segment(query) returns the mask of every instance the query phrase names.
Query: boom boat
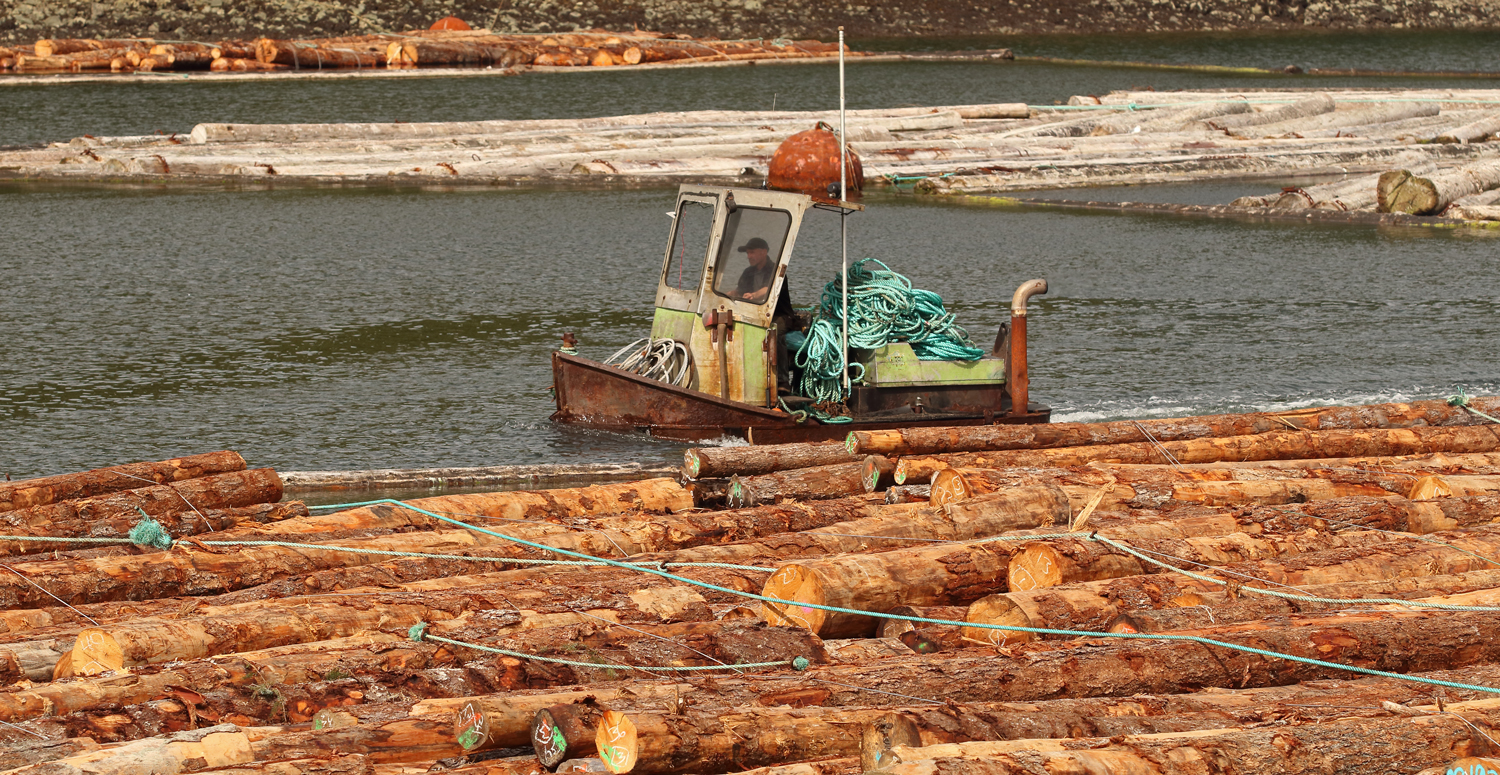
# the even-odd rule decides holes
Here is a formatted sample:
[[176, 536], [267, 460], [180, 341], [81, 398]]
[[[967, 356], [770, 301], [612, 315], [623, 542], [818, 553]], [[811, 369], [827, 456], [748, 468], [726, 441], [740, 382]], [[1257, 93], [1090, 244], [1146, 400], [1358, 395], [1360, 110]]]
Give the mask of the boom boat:
[[[898, 340], [873, 349], [849, 348], [847, 336], [842, 340], [844, 363], [862, 366], [862, 377], [848, 384], [847, 397], [837, 417], [818, 411], [813, 398], [796, 394], [795, 342], [811, 321], [809, 313], [793, 309], [782, 296], [799, 229], [810, 211], [825, 210], [846, 217], [862, 205], [798, 192], [685, 184], [680, 189], [657, 289], [650, 337], [619, 352], [634, 369], [588, 359], [576, 354], [576, 336], [565, 333], [563, 348], [552, 353], [555, 422], [619, 432], [642, 432], [658, 438], [695, 442], [731, 436], [757, 444], [843, 439], [850, 431], [911, 427], [1049, 422], [1051, 409], [1028, 401], [1026, 326], [1028, 299], [1047, 290], [1045, 279], [1022, 283], [1013, 294], [1010, 322], [1001, 325], [993, 348], [977, 360], [919, 360], [910, 343]], [[756, 272], [770, 272], [770, 287], [756, 294], [743, 293], [744, 280], [757, 257]], [[763, 257], [749, 255], [759, 247]]]

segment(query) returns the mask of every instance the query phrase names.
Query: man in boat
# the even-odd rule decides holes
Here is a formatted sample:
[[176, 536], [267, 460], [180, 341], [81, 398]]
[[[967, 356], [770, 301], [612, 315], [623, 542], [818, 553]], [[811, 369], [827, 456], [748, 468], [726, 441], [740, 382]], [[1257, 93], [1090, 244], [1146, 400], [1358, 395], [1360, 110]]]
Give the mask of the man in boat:
[[742, 273], [737, 284], [735, 294], [738, 298], [757, 303], [765, 301], [775, 274], [776, 265], [770, 260], [768, 243], [762, 238], [754, 237], [736, 250], [747, 255], [749, 265]]

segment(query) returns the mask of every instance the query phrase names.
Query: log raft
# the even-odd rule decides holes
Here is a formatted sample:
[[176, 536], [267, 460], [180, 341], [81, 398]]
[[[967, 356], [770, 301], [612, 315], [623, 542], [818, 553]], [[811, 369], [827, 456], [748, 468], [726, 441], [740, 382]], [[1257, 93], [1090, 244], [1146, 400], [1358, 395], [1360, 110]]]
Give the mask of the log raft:
[[[1196, 757], [1238, 756], [1270, 772], [1365, 773], [1377, 763], [1343, 752], [1399, 744], [1379, 760], [1412, 772], [1491, 752], [1477, 743], [1500, 733], [1500, 649], [1489, 635], [1500, 625], [1500, 436], [1468, 412], [1441, 405], [1407, 404], [1224, 418], [1206, 434], [1170, 435], [1192, 423], [1055, 428], [1054, 442], [997, 440], [1016, 429], [943, 429], [932, 436], [1002, 446], [950, 453], [914, 432], [889, 437], [878, 456], [855, 455], [840, 444], [704, 455], [698, 481], [649, 480], [553, 490], [450, 496], [312, 515], [281, 498], [276, 472], [176, 463], [137, 464], [138, 487], [120, 488], [100, 471], [4, 488], [11, 528], [68, 537], [129, 528], [132, 508], [146, 509], [178, 538], [173, 550], [134, 548], [6, 561], [21, 576], [0, 584], [0, 719], [50, 742], [0, 742], [0, 762], [21, 772], [395, 773], [436, 768], [485, 775], [576, 771], [830, 775], [858, 772], [1001, 772], [1013, 765], [1185, 775]], [[642, 564], [644, 569], [550, 566], [501, 571], [465, 555], [545, 560], [548, 553], [434, 518], [446, 514], [545, 546]], [[767, 505], [708, 511], [692, 490], [730, 479], [760, 487]], [[887, 475], [905, 462], [929, 470], [926, 498], [887, 506]], [[1180, 459], [1174, 466], [1139, 453], [1145, 431]], [[239, 504], [240, 491], [265, 503], [185, 509], [172, 499]], [[355, 547], [433, 554], [389, 559], [345, 552]], [[271, 538], [315, 547], [234, 546]], [[603, 43], [558, 38], [557, 45], [609, 50]], [[1122, 639], [1118, 635], [1186, 635], [1194, 640]], [[371, 47], [382, 41], [325, 41], [318, 45]], [[206, 517], [215, 535], [185, 535]], [[1385, 673], [1361, 679], [1347, 665]], [[61, 607], [31, 581], [71, 603]]]

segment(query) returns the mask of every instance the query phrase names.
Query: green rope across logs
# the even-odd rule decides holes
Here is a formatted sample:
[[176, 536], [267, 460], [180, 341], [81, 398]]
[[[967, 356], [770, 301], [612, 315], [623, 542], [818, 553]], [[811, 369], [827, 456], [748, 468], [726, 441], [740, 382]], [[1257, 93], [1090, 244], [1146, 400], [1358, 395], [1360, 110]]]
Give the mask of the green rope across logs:
[[[875, 349], [894, 342], [908, 342], [919, 359], [973, 361], [982, 358], [986, 351], [975, 346], [966, 331], [956, 324], [954, 314], [947, 311], [939, 294], [914, 288], [910, 280], [878, 260], [866, 257], [848, 268], [849, 347], [859, 349]], [[805, 341], [796, 354], [796, 365], [803, 370], [800, 391], [819, 405], [840, 404], [849, 398], [844, 386], [844, 375], [848, 365], [842, 346], [842, 278], [836, 276], [824, 289]], [[816, 410], [812, 413], [824, 422], [850, 422], [850, 418]], [[851, 379], [856, 382], [863, 377], [862, 367], [860, 375]]]

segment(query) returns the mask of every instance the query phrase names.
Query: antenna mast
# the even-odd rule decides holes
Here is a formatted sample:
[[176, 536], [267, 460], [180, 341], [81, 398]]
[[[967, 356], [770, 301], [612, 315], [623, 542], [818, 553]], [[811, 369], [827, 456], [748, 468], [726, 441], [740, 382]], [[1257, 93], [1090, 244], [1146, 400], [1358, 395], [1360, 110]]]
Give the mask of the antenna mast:
[[848, 285], [847, 224], [848, 211], [844, 206], [847, 201], [847, 157], [844, 34], [844, 29], [842, 25], [838, 28], [839, 102], [839, 122], [838, 145], [840, 175], [839, 188], [840, 219], [842, 248], [841, 252], [842, 326], [841, 340], [842, 344], [843, 384], [846, 401], [851, 387], [848, 371], [849, 337], [848, 332]]

